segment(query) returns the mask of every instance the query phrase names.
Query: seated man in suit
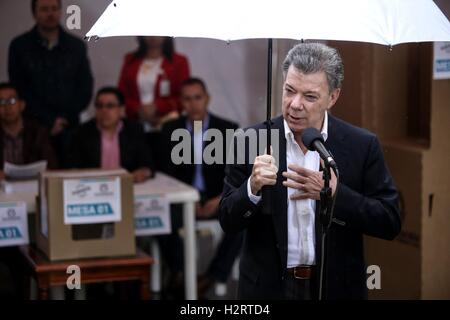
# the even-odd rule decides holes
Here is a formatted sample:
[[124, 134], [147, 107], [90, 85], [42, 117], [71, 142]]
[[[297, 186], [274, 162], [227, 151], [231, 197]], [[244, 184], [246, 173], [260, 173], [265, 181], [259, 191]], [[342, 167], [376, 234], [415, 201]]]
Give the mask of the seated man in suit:
[[[26, 104], [15, 85], [8, 83], [0, 83], [0, 180], [4, 180], [5, 176], [3, 168], [5, 162], [20, 165], [27, 164], [46, 159], [48, 168], [53, 169], [57, 168], [57, 163], [56, 156], [51, 144], [47, 129], [41, 126], [35, 120], [23, 118], [23, 114]], [[0, 291], [10, 297], [20, 298], [22, 293], [20, 289], [22, 285], [21, 274], [18, 272], [16, 262], [20, 259], [18, 251], [15, 247], [0, 248], [0, 270], [3, 270], [3, 264], [5, 264], [11, 274], [11, 289], [7, 290], [8, 285], [0, 284]], [[0, 297], [3, 296], [0, 292]]]
[[[202, 198], [196, 208], [196, 214], [198, 219], [206, 219], [217, 218], [218, 207], [223, 186], [224, 172], [225, 165], [216, 163], [210, 164], [205, 164], [202, 157], [203, 150], [212, 142], [205, 142], [203, 135], [207, 129], [217, 129], [225, 138], [227, 129], [238, 129], [236, 124], [220, 118], [208, 112], [209, 97], [205, 83], [199, 78], [190, 78], [183, 82], [181, 89], [180, 100], [186, 114], [179, 118], [165, 124], [162, 130], [162, 141], [166, 141], [167, 150], [165, 150], [165, 171], [172, 176], [198, 189]], [[200, 298], [215, 281], [226, 283], [235, 259], [239, 253], [242, 241], [241, 234], [236, 235], [225, 235], [220, 244], [207, 272], [199, 278], [198, 288]], [[194, 147], [189, 164], [175, 165], [171, 158], [172, 149], [179, 142], [171, 141], [172, 133], [178, 129], [184, 129], [189, 131]], [[178, 235], [173, 233], [170, 247], [178, 249], [167, 251], [173, 253], [172, 269], [182, 272], [182, 255], [178, 254], [182, 247]], [[180, 214], [176, 212], [172, 216], [174, 231], [181, 227]], [[194, 126], [194, 121], [201, 121], [201, 126]], [[227, 152], [224, 146], [223, 155]]]
[[[153, 176], [154, 172], [151, 152], [145, 140], [144, 131], [140, 124], [123, 118], [125, 114], [125, 106], [123, 94], [116, 87], [104, 87], [97, 92], [95, 102], [95, 118], [79, 127], [69, 143], [68, 168], [92, 168], [111, 169], [124, 168], [132, 174], [135, 183], [143, 182]], [[88, 224], [75, 226], [74, 237], [79, 240], [85, 239], [108, 238], [112, 228], [112, 224]], [[87, 294], [91, 298], [104, 297], [106, 293], [103, 285], [89, 285]], [[116, 290], [127, 289], [127, 286], [117, 285]]]
[[[47, 130], [35, 121], [30, 119], [25, 119], [22, 115], [27, 105], [20, 95], [16, 87], [10, 83], [0, 83], [0, 123], [1, 127], [0, 134], [0, 165], [2, 169], [5, 162], [20, 165], [32, 163], [41, 160], [46, 160], [48, 168], [53, 169], [57, 167], [57, 162], [55, 154], [51, 144]], [[5, 178], [3, 170], [0, 170], [0, 180]]]
[[68, 166], [74, 168], [97, 168], [108, 169], [123, 168], [129, 171], [133, 176], [136, 183], [145, 181], [153, 175], [153, 167], [151, 153], [145, 141], [143, 130], [139, 124], [123, 119], [124, 113], [124, 98], [121, 92], [117, 88], [111, 87], [106, 87], [99, 90], [96, 96], [95, 105], [96, 110], [94, 119], [82, 125], [74, 135], [70, 144], [69, 157], [69, 161]]

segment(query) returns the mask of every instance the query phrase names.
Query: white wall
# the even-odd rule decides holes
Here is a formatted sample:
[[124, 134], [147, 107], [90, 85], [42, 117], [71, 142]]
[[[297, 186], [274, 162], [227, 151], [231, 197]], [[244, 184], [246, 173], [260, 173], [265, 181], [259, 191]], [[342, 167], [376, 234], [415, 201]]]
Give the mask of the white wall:
[[[242, 127], [264, 120], [265, 116], [267, 48], [265, 40], [246, 40], [234, 42], [228, 45], [223, 41], [208, 39], [181, 39], [176, 39], [176, 50], [188, 56], [190, 62], [192, 75], [201, 77], [206, 81], [212, 98], [210, 108], [214, 113], [238, 122]], [[106, 85], [116, 85], [124, 54], [136, 48], [136, 41], [134, 37], [115, 37], [101, 39], [97, 42], [88, 42], [88, 47], [92, 70], [94, 75], [96, 88]], [[30, 29], [34, 24], [30, 10], [30, 0], [0, 0], [0, 81], [7, 81], [7, 59], [9, 42], [16, 36]], [[65, 12], [67, 7], [72, 4], [78, 5], [81, 9], [81, 30], [71, 31], [79, 37], [83, 37], [110, 2], [109, 0], [63, 0], [63, 26], [68, 16]]]

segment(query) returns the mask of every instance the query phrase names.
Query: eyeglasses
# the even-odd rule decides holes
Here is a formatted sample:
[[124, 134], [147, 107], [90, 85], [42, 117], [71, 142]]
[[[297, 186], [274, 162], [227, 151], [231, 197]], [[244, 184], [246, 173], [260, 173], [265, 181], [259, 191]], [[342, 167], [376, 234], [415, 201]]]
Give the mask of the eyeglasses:
[[100, 109], [104, 108], [108, 109], [112, 109], [120, 106], [120, 104], [116, 103], [107, 103], [103, 104], [99, 103], [96, 103], [95, 106], [96, 109]]
[[0, 99], [0, 106], [10, 106], [14, 105], [18, 102], [18, 98], [14, 97], [10, 97], [12, 98], [4, 99]]

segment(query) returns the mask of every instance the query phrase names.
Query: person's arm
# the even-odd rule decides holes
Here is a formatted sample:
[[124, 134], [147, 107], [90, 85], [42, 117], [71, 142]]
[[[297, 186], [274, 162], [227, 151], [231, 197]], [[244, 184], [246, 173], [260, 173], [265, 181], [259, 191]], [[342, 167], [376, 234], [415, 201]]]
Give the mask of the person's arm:
[[143, 130], [141, 125], [137, 124], [135, 142], [137, 145], [137, 149], [138, 151], [136, 161], [136, 167], [141, 172], [146, 174], [141, 175], [147, 179], [153, 176], [155, 172], [155, 166], [153, 158], [153, 152], [146, 141], [146, 137]]
[[386, 166], [380, 144], [377, 138], [374, 136], [370, 143], [368, 155], [364, 166], [363, 189], [362, 193], [357, 192], [344, 184], [340, 184], [337, 192], [335, 210], [335, 218], [344, 222], [346, 227], [359, 230], [365, 234], [384, 239], [393, 239], [398, 235], [401, 229], [401, 222], [398, 204], [398, 193], [395, 187], [391, 176]]
[[172, 148], [173, 144], [171, 140], [172, 130], [172, 126], [169, 124], [162, 126], [161, 133], [161, 149], [160, 153], [161, 159], [161, 170], [165, 173], [171, 176], [175, 176], [175, 171], [176, 169], [174, 164], [172, 161], [171, 156]]
[[9, 81], [15, 85], [18, 89], [26, 102], [26, 106], [25, 113], [37, 119], [42, 124], [49, 128], [53, 127], [54, 117], [47, 112], [43, 112], [43, 108], [41, 107], [38, 99], [34, 95], [32, 90], [28, 86], [28, 79], [30, 76], [26, 70], [23, 67], [21, 59], [22, 57], [22, 50], [24, 50], [16, 40], [13, 40], [9, 46], [8, 61], [8, 67]]
[[250, 178], [250, 174], [247, 170], [245, 165], [227, 165], [226, 170], [226, 175], [224, 181], [224, 188], [219, 206], [219, 220], [222, 227], [225, 232], [233, 233], [237, 233], [247, 228], [258, 214], [258, 210], [259, 206], [252, 201], [247, 190], [248, 182]]
[[92, 97], [93, 89], [93, 79], [92, 75], [86, 47], [83, 42], [82, 47], [79, 53], [80, 57], [80, 62], [78, 71], [76, 76], [75, 83], [76, 83], [75, 90], [71, 98], [71, 105], [61, 115], [61, 117], [65, 118], [72, 124], [78, 122], [79, 116], [82, 111], [86, 109]]
[[82, 159], [83, 151], [81, 147], [83, 143], [82, 133], [80, 128], [79, 128], [71, 135], [67, 148], [67, 152], [66, 163], [64, 163], [64, 167], [69, 168], [81, 168], [83, 160]]
[[53, 148], [49, 137], [48, 132], [46, 129], [42, 129], [41, 133], [40, 146], [40, 158], [47, 161], [47, 168], [50, 169], [57, 169], [58, 167], [58, 160], [55, 152]]
[[[131, 64], [133, 58], [132, 54], [127, 54], [124, 58], [123, 64], [121, 68], [118, 84], [118, 87], [124, 96], [126, 113], [128, 118], [134, 120], [138, 119], [138, 114], [140, 101], [136, 99], [134, 94], [132, 88], [135, 84], [137, 87], [136, 79], [131, 80], [127, 77]], [[130, 83], [132, 81], [135, 83]]]
[[24, 82], [26, 77], [22, 68], [20, 61], [20, 55], [18, 45], [14, 39], [9, 46], [8, 59], [8, 70], [9, 78], [10, 82], [19, 88], [19, 90], [23, 90], [25, 86]]
[[[224, 188], [219, 207], [219, 218], [221, 226], [225, 232], [236, 233], [247, 228], [259, 214], [260, 198], [257, 196], [264, 185], [276, 185], [277, 173], [278, 169], [275, 165], [275, 159], [271, 156], [266, 154], [261, 156], [256, 157], [253, 165], [239, 164], [228, 164], [225, 171]], [[238, 159], [237, 157], [236, 150], [234, 150], [234, 159]], [[246, 142], [246, 155], [248, 151], [248, 146]], [[235, 140], [234, 146], [236, 146], [236, 135]]]
[[184, 57], [180, 56], [174, 66], [175, 71], [172, 77], [169, 79], [171, 83], [171, 91], [169, 97], [163, 97], [157, 98], [154, 102], [157, 108], [158, 115], [162, 116], [172, 111], [181, 111], [179, 100], [181, 85], [183, 81], [189, 78], [190, 74], [190, 70], [188, 60]]

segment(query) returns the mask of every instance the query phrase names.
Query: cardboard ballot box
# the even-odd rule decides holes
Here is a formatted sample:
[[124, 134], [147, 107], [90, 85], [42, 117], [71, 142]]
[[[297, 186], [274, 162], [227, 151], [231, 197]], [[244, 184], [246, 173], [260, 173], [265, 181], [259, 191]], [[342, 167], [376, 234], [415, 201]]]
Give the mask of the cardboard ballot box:
[[36, 207], [36, 241], [38, 248], [46, 254], [50, 260], [54, 260], [135, 255], [133, 183], [132, 176], [124, 170], [66, 170], [64, 171], [47, 171], [41, 174], [39, 181], [39, 194]]

